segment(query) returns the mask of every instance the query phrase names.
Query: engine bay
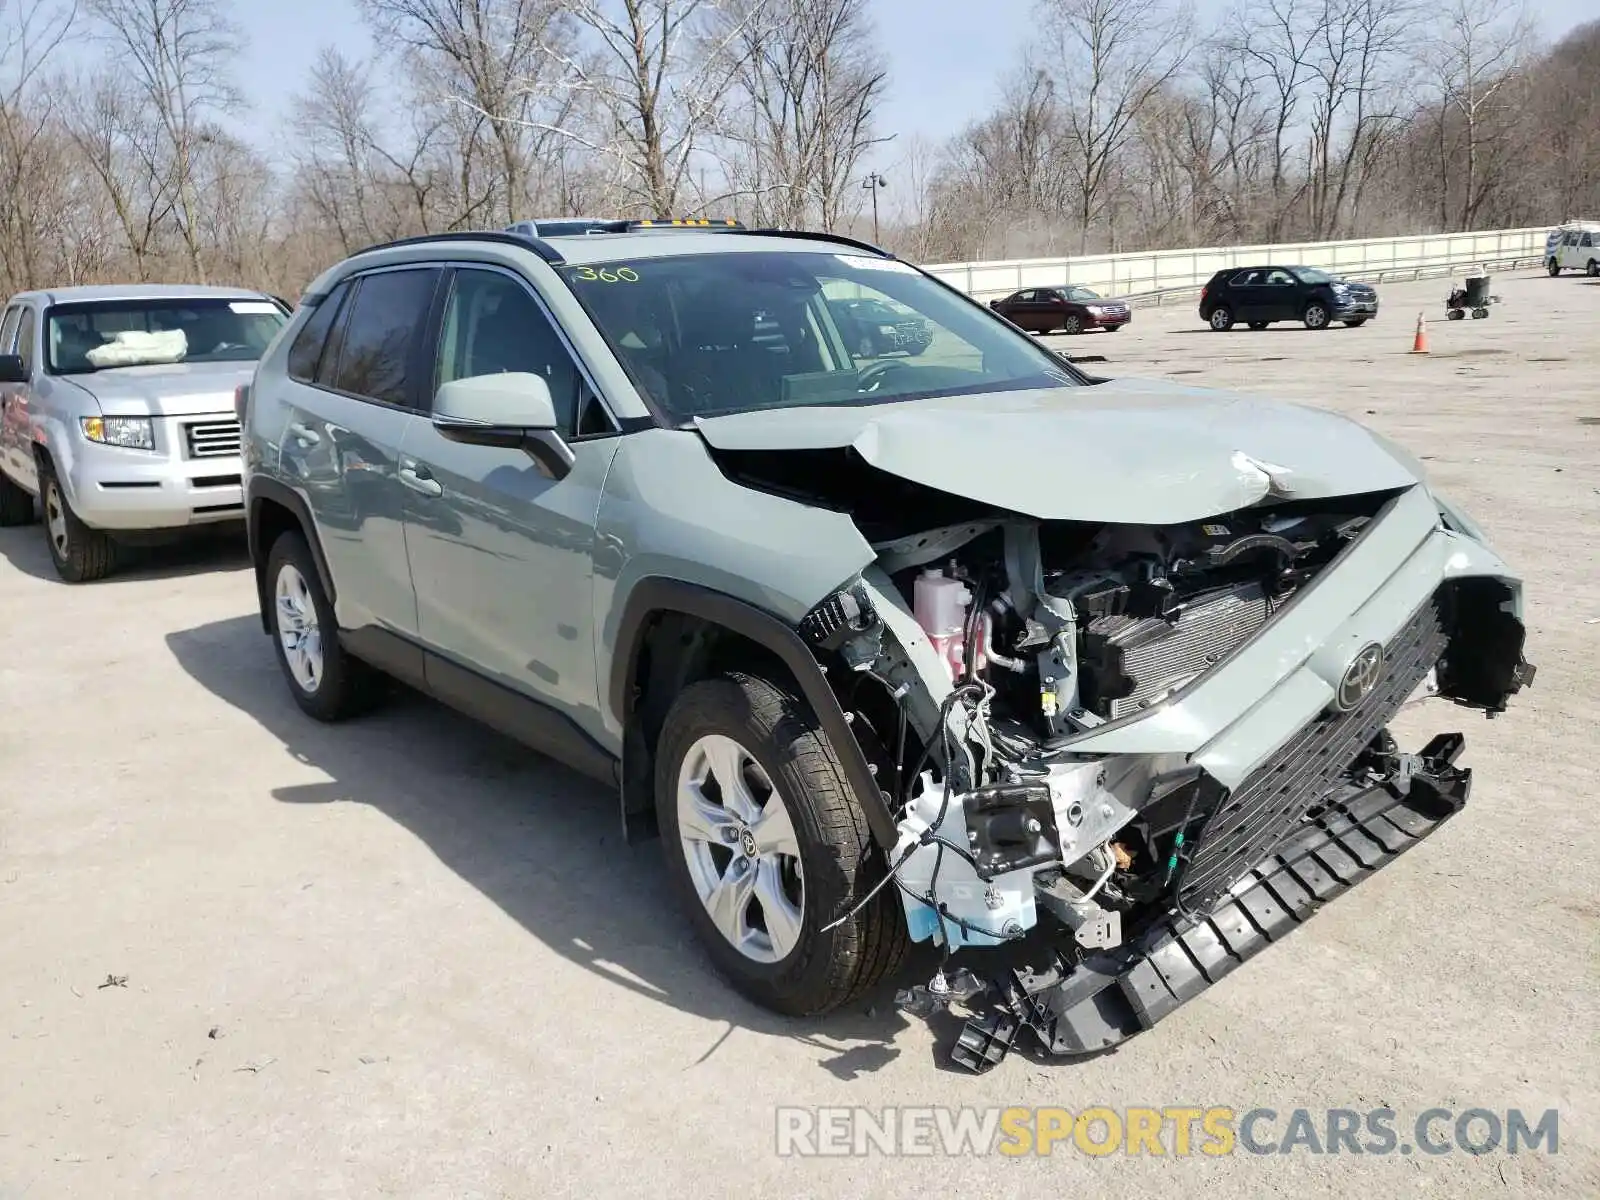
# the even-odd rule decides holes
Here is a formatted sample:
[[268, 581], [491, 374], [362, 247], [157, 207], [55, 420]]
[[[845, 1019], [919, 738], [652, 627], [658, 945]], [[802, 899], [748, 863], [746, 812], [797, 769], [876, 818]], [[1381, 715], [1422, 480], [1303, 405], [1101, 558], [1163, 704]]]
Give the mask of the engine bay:
[[[1064, 736], [1141, 713], [1174, 695], [1247, 642], [1288, 600], [1360, 534], [1376, 506], [1357, 501], [1338, 508], [1289, 504], [1170, 527], [999, 524], [934, 561], [899, 566], [890, 576], [949, 671], [952, 683], [972, 679], [994, 689], [993, 720], [1010, 735], [1050, 745]], [[876, 547], [893, 564], [903, 561], [902, 541]]]

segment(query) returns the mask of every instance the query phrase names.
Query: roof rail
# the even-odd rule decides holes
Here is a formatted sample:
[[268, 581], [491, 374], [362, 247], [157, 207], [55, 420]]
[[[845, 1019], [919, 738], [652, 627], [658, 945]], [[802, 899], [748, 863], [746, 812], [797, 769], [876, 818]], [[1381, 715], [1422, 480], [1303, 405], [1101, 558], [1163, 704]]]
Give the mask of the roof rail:
[[821, 231], [793, 229], [769, 228], [749, 228], [741, 231], [756, 235], [836, 243], [850, 246], [884, 258], [895, 258], [892, 253], [874, 244], [846, 236]]
[[452, 231], [408, 237], [372, 245], [354, 253], [358, 255], [381, 250], [440, 242], [467, 242], [474, 241], [507, 244], [531, 250], [553, 266], [565, 263], [563, 256], [553, 247], [541, 239], [524, 233], [517, 233], [504, 230], [488, 231]]

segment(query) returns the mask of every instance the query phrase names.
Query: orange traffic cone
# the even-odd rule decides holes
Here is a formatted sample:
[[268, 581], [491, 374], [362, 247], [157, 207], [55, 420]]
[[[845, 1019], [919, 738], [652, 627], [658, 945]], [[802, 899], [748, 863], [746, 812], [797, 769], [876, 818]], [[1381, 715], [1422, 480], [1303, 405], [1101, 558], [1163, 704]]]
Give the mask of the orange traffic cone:
[[1415, 354], [1429, 354], [1426, 323], [1424, 314], [1419, 312], [1416, 325], [1413, 348], [1411, 352]]

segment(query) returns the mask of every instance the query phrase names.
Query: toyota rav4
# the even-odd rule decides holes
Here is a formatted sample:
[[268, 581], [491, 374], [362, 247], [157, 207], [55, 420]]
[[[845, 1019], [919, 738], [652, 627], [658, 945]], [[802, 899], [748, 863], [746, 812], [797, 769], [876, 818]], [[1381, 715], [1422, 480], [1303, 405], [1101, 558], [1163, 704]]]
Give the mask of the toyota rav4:
[[[359, 713], [392, 675], [616, 787], [629, 836], [661, 835], [672, 882], [712, 961], [742, 992], [783, 1013], [814, 1014], [841, 1006], [898, 969], [912, 941], [967, 954], [903, 996], [917, 1010], [959, 999], [971, 1017], [954, 1052], [972, 1070], [997, 1062], [1024, 1027], [1056, 1054], [1096, 1052], [1149, 1026], [1434, 830], [1466, 802], [1470, 778], [1453, 731], [1407, 750], [1386, 729], [1401, 705], [1431, 697], [1494, 714], [1529, 680], [1518, 578], [1403, 450], [1344, 418], [1310, 408], [1150, 381], [1091, 381], [980, 304], [879, 248], [818, 234], [598, 221], [574, 235], [451, 234], [362, 251], [315, 280], [243, 397], [248, 514], [262, 621], [298, 705], [321, 721]], [[931, 341], [919, 357], [883, 358], [844, 334], [837, 301], [880, 303], [925, 322]]]

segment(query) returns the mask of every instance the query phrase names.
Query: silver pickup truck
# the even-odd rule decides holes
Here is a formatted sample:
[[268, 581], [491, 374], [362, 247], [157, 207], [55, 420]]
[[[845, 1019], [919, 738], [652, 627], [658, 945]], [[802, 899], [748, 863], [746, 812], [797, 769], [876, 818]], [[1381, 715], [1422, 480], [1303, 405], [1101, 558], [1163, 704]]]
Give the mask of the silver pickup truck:
[[0, 527], [31, 523], [39, 500], [53, 564], [63, 580], [77, 583], [105, 577], [115, 567], [117, 543], [158, 540], [200, 525], [243, 520], [238, 420], [234, 408], [234, 388], [248, 382], [258, 360], [289, 315], [282, 302], [259, 292], [229, 288], [162, 285], [116, 285], [24, 292], [11, 299], [0, 322]]

